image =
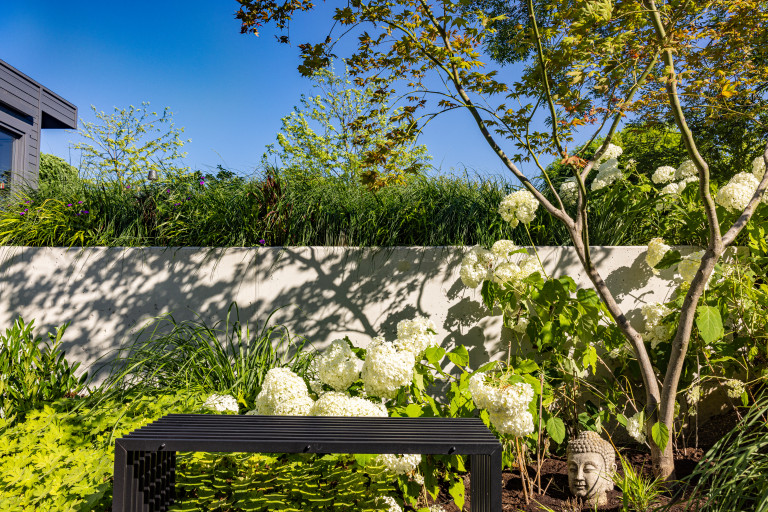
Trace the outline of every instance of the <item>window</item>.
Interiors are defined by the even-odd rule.
[[[0,183],[4,184],[4,192],[10,188],[11,171],[13,159],[13,145],[15,140],[14,136],[0,128]]]

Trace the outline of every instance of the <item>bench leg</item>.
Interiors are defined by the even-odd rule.
[[[115,449],[114,482],[113,487],[113,512],[165,512],[175,502],[175,475],[176,453],[167,451],[156,452],[128,451],[120,445],[118,440]]]
[[[490,454],[470,455],[470,461],[471,479],[470,484],[471,512],[500,512],[502,508],[502,482],[501,469],[502,463],[501,450],[497,450]]]

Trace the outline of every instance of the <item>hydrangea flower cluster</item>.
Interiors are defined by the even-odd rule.
[[[422,460],[422,454],[405,454],[401,455],[391,454],[381,454],[376,457],[377,462],[385,466],[386,470],[393,474],[402,475],[408,474],[414,472]]]
[[[610,158],[599,166],[598,171],[591,185],[591,190],[596,191],[612,185],[616,181],[624,177],[621,171],[618,167],[618,160],[615,158]]]
[[[273,368],[267,372],[260,392],[255,401],[255,408],[246,414],[269,415],[284,415],[304,416],[309,415],[313,403],[304,380],[287,368]]]
[[[691,283],[697,272],[701,264],[701,260],[704,254],[704,251],[697,251],[683,258],[678,265],[678,270],[683,280],[687,283]]]
[[[561,183],[559,191],[559,194],[562,200],[565,205],[571,206],[576,204],[578,199],[578,185],[576,177],[570,177]]]
[[[725,382],[726,387],[728,396],[733,399],[740,398],[745,391],[745,385],[742,381],[735,379],[730,379]]]
[[[514,228],[521,222],[528,224],[534,219],[536,210],[540,204],[532,193],[525,189],[521,189],[508,195],[502,199],[498,210],[503,219],[507,222]]]
[[[694,163],[690,160],[686,160],[676,169],[669,166],[658,167],[652,176],[652,181],[657,184],[669,183],[660,191],[660,195],[677,195],[681,193],[689,183],[695,182],[699,180],[698,173]]]
[[[730,179],[728,183],[719,189],[715,198],[716,203],[731,211],[735,211],[739,212],[744,210],[754,195],[758,187],[760,182],[754,174],[743,172],[735,175]],[[764,195],[762,201],[768,204],[768,195]]]
[[[383,503],[384,508],[380,509],[381,511],[386,512],[402,512],[402,509],[395,499],[389,496],[381,496],[377,499]]]
[[[661,303],[644,304],[641,309],[644,318],[646,331],[642,336],[644,341],[650,343],[652,348],[656,348],[658,344],[668,341],[671,337],[673,333],[673,327],[662,323],[663,318],[673,312]]]
[[[536,255],[513,253],[521,249],[509,240],[499,240],[493,244],[491,252],[481,247],[474,247],[463,260],[460,271],[460,276],[466,287],[475,288],[486,280],[493,280],[496,284],[503,285],[507,284],[516,287],[518,282],[536,272],[545,275],[544,271]],[[517,255],[516,262],[512,258]]]
[[[684,180],[693,176],[697,176],[698,171],[693,161],[689,160],[684,160],[677,169],[674,176],[674,180]]]
[[[658,270],[654,268],[663,258],[665,254],[669,251],[671,247],[665,244],[663,238],[658,237],[653,239],[649,242],[646,257],[646,262],[651,268],[654,274],[658,274]]]
[[[483,373],[477,373],[470,378],[469,387],[475,405],[479,408],[488,410],[491,423],[500,434],[509,434],[515,437],[523,437],[534,431],[533,416],[527,409],[534,396],[534,389],[528,383],[518,383],[511,385],[494,386],[486,383],[487,374]]]
[[[608,146],[602,156],[598,159],[596,163],[604,162],[605,160],[616,159],[623,154],[623,149],[615,144],[609,143]]]
[[[701,397],[701,388],[699,384],[694,384],[686,393],[686,400],[692,413],[695,414],[696,412],[695,406],[700,401]]]
[[[381,337],[376,337],[367,348],[366,359],[363,365],[361,375],[366,393],[383,398],[393,398],[401,387],[410,384],[413,378],[413,371],[415,364],[415,357],[412,352],[398,350],[393,343],[387,342]]]
[[[766,167],[764,159],[762,155],[755,158],[752,162],[752,172],[755,177],[759,182],[763,179],[765,172]]]
[[[358,358],[351,349],[348,343],[345,340],[339,339],[333,341],[329,347],[317,358],[317,364],[318,376],[321,382],[327,384],[337,391],[345,391],[355,381],[359,379],[363,361]]]
[[[375,403],[360,397],[353,397],[341,392],[333,391],[324,394],[311,406],[309,414],[313,416],[334,416],[357,417],[388,417],[388,412],[383,403]]]
[[[424,317],[417,317],[412,320],[406,320],[400,321],[397,325],[397,338],[393,343],[396,349],[400,351],[407,351],[413,353],[416,360],[421,359],[427,349],[438,345],[436,334],[437,329],[433,322],[429,319]]]
[[[239,407],[236,399],[230,395],[224,395],[212,394],[207,399],[203,405],[204,408],[220,412],[232,412],[239,413]]]
[[[641,412],[639,412],[627,419],[627,423],[626,427],[628,434],[640,444],[645,444],[646,440],[646,435],[644,431],[643,416]]]
[[[474,246],[463,258],[460,271],[460,277],[464,285],[470,288],[475,288],[488,278],[494,261],[493,254],[489,251],[479,246]]]
[[[653,183],[658,184],[668,183],[673,180],[676,172],[676,168],[669,166],[661,166],[656,169],[651,178]]]

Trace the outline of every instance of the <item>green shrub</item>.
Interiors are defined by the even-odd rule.
[[[55,333],[48,333],[49,341],[43,341],[41,337],[33,335],[34,321],[26,324],[20,316],[4,334],[0,333],[0,410],[10,422],[15,417],[22,419],[27,412],[57,399],[75,395],[83,390],[88,378],[87,371],[77,378],[75,374],[80,363],[69,364],[61,347],[61,341],[69,322],[57,328]]]

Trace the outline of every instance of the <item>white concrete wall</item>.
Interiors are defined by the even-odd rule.
[[[237,300],[243,321],[262,322],[273,309],[289,304],[273,318],[318,347],[345,335],[363,347],[375,335],[393,338],[397,321],[419,314],[433,318],[445,347],[464,343],[470,350],[473,365],[501,356],[504,349],[500,317],[488,317],[477,290],[465,289],[457,275],[465,248],[450,247],[371,249],[327,247],[259,248],[89,248],[85,249],[0,247],[0,328],[5,329],[19,314],[27,321],[34,319],[41,334],[69,320],[73,323],[64,336],[68,357],[88,366],[133,339],[140,328],[159,314],[171,312],[177,320],[193,318],[195,311],[211,323],[223,319],[230,303]],[[595,247],[592,254],[598,268],[630,319],[640,328],[639,307],[644,303],[664,300],[671,291],[671,270],[655,277],[644,262],[645,247]],[[555,276],[570,275],[580,286],[591,286],[571,248],[543,247],[538,250],[547,272]]]

